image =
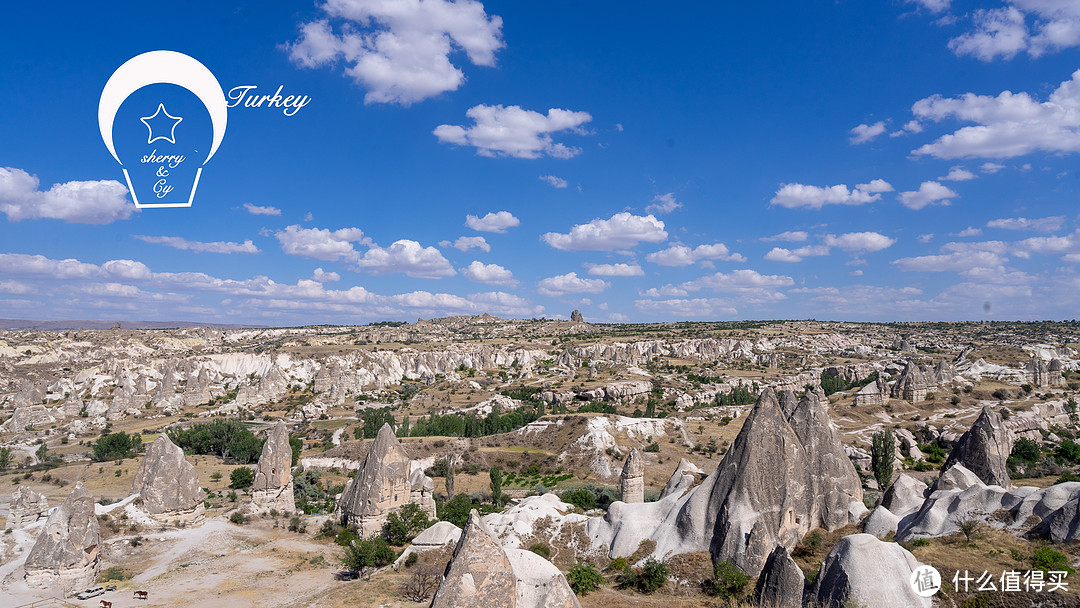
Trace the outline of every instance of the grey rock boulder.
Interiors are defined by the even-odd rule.
[[[143,507],[153,519],[167,524],[184,525],[201,523],[205,512],[205,494],[201,488],[195,468],[185,459],[183,450],[177,446],[163,433],[148,448],[134,479],[131,493],[140,495]]]
[[[20,485],[12,495],[9,508],[9,512],[6,527],[12,529],[22,528],[35,522],[46,514],[49,508],[47,498],[24,485]]]
[[[1046,538],[1054,543],[1062,543],[1070,541],[1080,540],[1080,497],[1068,502],[1050,514],[1032,530],[1032,535],[1037,537]]]
[[[755,586],[752,605],[770,608],[797,608],[802,606],[806,580],[802,571],[790,556],[784,547],[777,545],[769,555]]]
[[[841,538],[826,557],[809,599],[810,605],[826,608],[839,608],[852,605],[880,608],[931,608],[931,599],[918,596],[909,583],[912,572],[920,565],[912,554],[896,543],[884,542],[869,534],[856,534]]]
[[[925,498],[925,494],[928,489],[925,483],[905,474],[900,474],[884,493],[880,504],[898,517],[902,517],[919,510]]]
[[[266,512],[272,509],[285,513],[292,513],[295,509],[291,469],[292,463],[292,450],[286,425],[283,421],[278,421],[274,426],[262,449],[251,490],[253,510],[257,512]]]
[[[941,469],[942,474],[956,464],[962,464],[988,485],[996,485],[1006,488],[1011,487],[1006,461],[1012,450],[1013,439],[1011,431],[1005,426],[1000,416],[989,407],[984,407],[980,415],[972,426],[958,441]]]
[[[896,534],[901,518],[882,505],[878,505],[863,521],[863,530],[866,534],[870,534],[881,540],[890,534]]]
[[[25,561],[25,580],[29,587],[47,589],[57,589],[67,596],[87,587],[96,581],[100,565],[99,549],[101,538],[98,524],[94,510],[94,496],[78,481],[72,492],[64,502],[50,515]]]
[[[477,512],[473,509],[443,579],[436,592],[430,608],[515,608],[517,604],[516,580],[510,561],[495,535],[481,520]]]

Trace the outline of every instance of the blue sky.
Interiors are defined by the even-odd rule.
[[[341,0],[326,2],[191,2],[7,7],[11,32],[0,40],[0,98],[0,317],[48,319],[144,319],[266,324],[349,323],[488,312],[505,317],[566,317],[575,308],[597,322],[779,318],[859,320],[1075,319],[1080,258],[1077,153],[1080,149],[1080,7],[1068,0],[716,3],[658,7],[655,3]],[[192,208],[135,210],[122,171],[101,140],[96,118],[101,91],[114,70],[137,54],[162,49],[184,52],[207,66],[225,90],[254,84],[256,94],[307,95],[311,102],[289,117],[279,108],[232,107],[223,143],[204,169]]]

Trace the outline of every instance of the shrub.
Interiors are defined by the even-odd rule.
[[[122,581],[132,578],[131,574],[122,568],[113,566],[107,569],[100,575],[101,580],[106,581]]]
[[[1070,440],[1064,440],[1055,451],[1055,456],[1060,460],[1075,464],[1080,462],[1080,445]]]
[[[417,563],[419,558],[419,554],[414,552],[409,554],[404,563],[406,567],[410,567]]]
[[[98,461],[116,460],[136,456],[142,445],[142,439],[140,435],[134,434],[129,435],[123,432],[105,434],[96,442],[92,444],[94,459]]]
[[[392,545],[400,546],[409,542],[418,534],[430,526],[432,522],[416,503],[408,503],[397,511],[389,514],[383,528],[383,537]]]
[[[246,467],[240,467],[233,470],[230,474],[230,487],[234,489],[245,489],[250,488],[254,480],[254,472],[250,469]]]
[[[567,572],[567,579],[573,592],[579,596],[583,596],[590,592],[598,589],[604,583],[604,576],[591,564],[585,564],[578,562]]]
[[[1064,554],[1049,547],[1041,547],[1035,550],[1030,560],[1032,567],[1037,570],[1041,570],[1045,572],[1054,571],[1064,571],[1071,574],[1075,571],[1070,566],[1067,558]]]
[[[351,570],[356,570],[366,574],[370,569],[382,567],[392,562],[395,557],[394,552],[384,538],[380,536],[373,536],[352,543],[347,547],[342,561],[345,567]]]
[[[337,534],[335,538],[335,543],[342,546],[349,546],[351,543],[360,539],[357,528],[350,526],[341,529]]]
[[[1080,482],[1080,476],[1066,470],[1059,478],[1055,483]]]
[[[714,577],[708,581],[706,586],[709,594],[726,599],[735,599],[741,596],[751,577],[736,566],[733,561],[729,559],[714,566]]]
[[[585,488],[578,488],[565,491],[559,496],[562,501],[576,506],[586,511],[597,507],[597,501],[594,493]]]
[[[659,589],[665,584],[669,576],[670,572],[667,564],[650,557],[646,561],[641,572],[637,577],[636,586],[638,590],[644,593],[650,593]]]
[[[229,521],[233,523],[239,525],[244,525],[247,521],[247,517],[242,513],[238,511],[231,513]]]
[[[930,546],[930,541],[925,538],[914,539],[910,544],[917,547],[922,546]]]
[[[1020,438],[1015,443],[1012,451],[1011,456],[1019,459],[1027,463],[1032,464],[1037,463],[1041,457],[1041,450],[1038,443],[1030,439],[1024,438]]]
[[[472,509],[480,509],[480,502],[474,501],[470,495],[462,493],[456,495],[451,499],[447,501],[437,503],[437,513],[440,520],[452,523],[460,528],[464,528],[468,519],[469,514]]]

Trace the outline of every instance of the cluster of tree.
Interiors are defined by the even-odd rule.
[[[878,379],[878,372],[876,371],[860,381],[849,382],[839,376],[828,375],[822,374],[820,383],[823,390],[827,396],[840,391],[845,391],[854,388],[861,388],[866,386]]]
[[[543,415],[544,408],[540,407],[524,407],[502,415],[496,407],[485,417],[481,418],[472,413],[463,416],[454,414],[441,415],[435,414],[420,418],[411,425],[408,436],[415,437],[438,436],[461,437],[480,437],[509,432],[522,427],[536,420]]]
[[[746,405],[755,403],[759,389],[758,385],[755,381],[750,389],[742,385],[734,387],[727,393],[718,393],[714,401],[714,405],[719,406],[723,406]]]
[[[397,425],[389,407],[375,409],[368,409],[357,413],[362,422],[362,427],[357,427],[355,431],[355,435],[357,439],[372,439],[376,437],[379,431],[384,424],[388,424],[394,429]],[[404,418],[407,422],[408,417]]]
[[[225,460],[232,460],[241,464],[256,462],[260,456],[264,441],[259,439],[244,425],[238,421],[218,419],[207,423],[196,424],[187,429],[173,428],[166,431],[171,441],[188,453],[216,455]],[[294,447],[294,460],[297,454]]]
[[[142,450],[142,439],[140,435],[136,434],[129,435],[123,432],[105,434],[95,442],[92,446],[94,460],[99,461],[116,460],[134,457]]]

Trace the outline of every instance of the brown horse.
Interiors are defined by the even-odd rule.
[[[148,600],[148,591],[138,590],[134,592],[133,599],[139,599]]]
[[[112,608],[112,602],[103,599],[101,600],[100,601],[100,608]]]

